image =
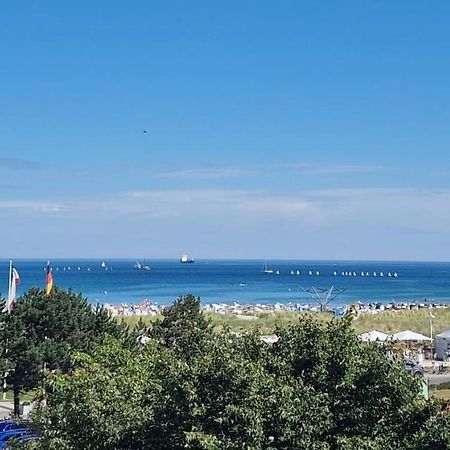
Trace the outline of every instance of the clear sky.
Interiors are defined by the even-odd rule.
[[[201,258],[450,260],[450,3],[446,1],[253,1],[45,1],[3,2],[0,25],[0,258],[35,257],[41,258],[82,257],[178,258],[182,252]]]

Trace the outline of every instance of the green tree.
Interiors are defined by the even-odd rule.
[[[49,377],[47,385],[48,402],[36,411],[35,420],[43,437],[35,446],[40,449],[79,449],[118,450],[147,448],[229,450],[251,449],[290,450],[439,450],[450,449],[450,419],[438,401],[426,401],[419,396],[420,382],[409,376],[402,366],[386,357],[385,350],[378,346],[361,343],[352,331],[350,319],[323,322],[312,315],[277,330],[279,341],[272,345],[263,343],[256,332],[237,336],[226,330],[214,333],[199,309],[198,298],[179,298],[149,333],[152,337],[146,345],[130,346],[119,340],[109,339],[96,345],[91,354],[76,353],[69,365],[73,368],[65,374],[55,373]]]
[[[7,351],[6,344],[5,340],[0,338],[0,378],[3,387],[3,382],[4,376],[11,368],[11,362],[7,359],[6,355]],[[4,336],[6,331],[5,328],[6,328],[4,319],[5,315],[0,313],[0,336]],[[6,301],[0,296],[0,311],[5,311],[6,305]]]
[[[2,357],[9,362],[10,368],[7,379],[8,384],[13,387],[14,395],[15,414],[19,412],[20,391],[36,388],[41,382],[45,371],[53,371],[58,370],[67,371],[71,366],[70,354],[74,351],[79,350],[88,352],[94,343],[98,342],[107,334],[119,334],[119,328],[116,322],[110,318],[102,308],[94,308],[79,294],[55,287],[48,296],[43,289],[32,288],[19,297],[10,315],[2,312],[1,319],[3,330],[0,340],[3,351]]]
[[[211,338],[213,331],[212,326],[201,310],[201,306],[200,299],[189,294],[180,297],[175,301],[173,305],[164,309],[162,313],[162,320],[156,321],[148,332],[149,336],[158,340],[164,346],[172,349],[176,352],[185,357],[189,357],[202,352],[205,341]]]

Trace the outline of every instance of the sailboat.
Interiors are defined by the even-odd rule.
[[[269,269],[266,262],[263,267],[262,272],[268,274],[273,274],[274,272],[274,270],[270,268]]]
[[[138,261],[136,261],[136,264],[134,266],[134,270],[146,271],[150,271],[151,269],[152,268],[148,265],[144,265],[142,264]]]

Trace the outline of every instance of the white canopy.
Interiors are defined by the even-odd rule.
[[[431,338],[421,334],[409,330],[405,330],[394,334],[392,336],[392,340],[397,341],[429,341],[433,340]]]
[[[384,333],[380,332],[376,330],[372,330],[372,331],[359,335],[359,336],[363,342],[376,342],[374,341],[382,342],[386,341],[388,339],[388,335]]]
[[[436,337],[449,338],[450,336],[450,329],[447,330],[441,333],[436,335]]]

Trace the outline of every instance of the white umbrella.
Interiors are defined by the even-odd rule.
[[[392,340],[397,341],[431,341],[433,340],[429,337],[409,330],[405,330],[394,334],[392,336]]]
[[[373,342],[377,341],[379,342],[383,342],[387,340],[389,336],[387,334],[380,332],[376,330],[372,330],[372,331],[359,335],[359,336],[363,342]]]

